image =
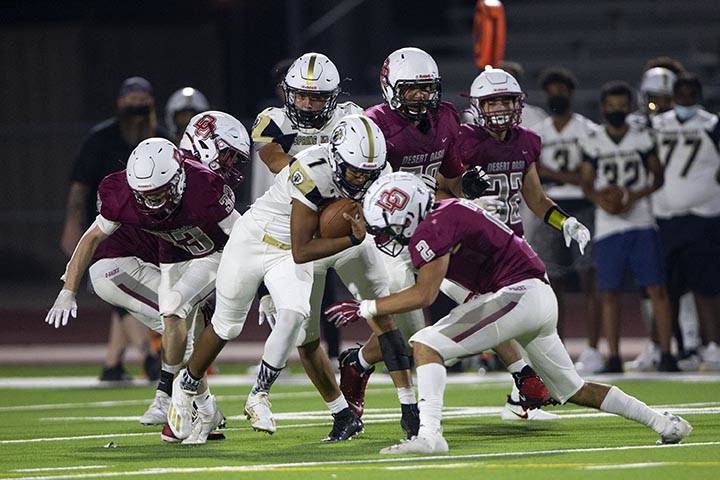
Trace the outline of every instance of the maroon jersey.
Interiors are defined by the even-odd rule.
[[[468,200],[450,199],[439,202],[433,210],[420,224],[410,240],[409,249],[413,265],[418,269],[427,263],[450,252],[451,256],[446,278],[455,282],[475,293],[488,293],[524,280],[534,278],[545,279],[545,267],[533,249],[521,238],[501,222]]]
[[[230,187],[226,185],[222,178],[200,163],[192,160],[184,160],[183,165],[186,177],[184,193],[180,204],[169,217],[160,219],[141,212],[126,179],[124,171],[114,173],[104,178],[100,185],[98,192],[100,214],[107,220],[139,228],[154,234],[164,241],[159,241],[159,263],[176,263],[208,255],[223,248],[228,238],[218,223],[228,217],[234,209],[234,195]]]
[[[513,127],[508,133],[505,141],[496,140],[482,127],[471,124],[463,124],[454,144],[454,154],[466,168],[479,166],[488,174],[491,186],[482,196],[496,196],[506,204],[497,211],[497,216],[519,236],[524,234],[520,213],[521,192],[524,176],[531,164],[537,161],[541,152],[541,139],[535,132],[519,126]]]
[[[410,121],[405,118],[396,110],[392,109],[385,103],[374,106],[366,110],[366,115],[376,123],[384,134],[387,150],[387,160],[391,165],[394,171],[407,171],[418,175],[424,173],[434,176],[437,171],[447,178],[454,178],[462,174],[464,170],[461,163],[452,154],[451,146],[460,126],[458,116],[453,105],[448,102],[441,102],[436,112],[429,112],[428,116],[429,128],[427,133],[423,133]]]
[[[159,241],[157,236],[140,229],[127,225],[122,225],[110,236],[100,243],[93,256],[92,261],[93,263],[101,259],[127,257],[137,257],[146,262],[158,265],[159,261]]]

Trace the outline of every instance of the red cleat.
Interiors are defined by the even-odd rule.
[[[181,439],[177,438],[170,427],[168,423],[165,423],[160,434],[161,439],[166,442],[171,443],[177,443],[182,441]]]
[[[350,407],[358,418],[362,417],[364,410],[364,400],[366,388],[370,376],[374,371],[374,366],[367,370],[363,370],[359,363],[357,353],[360,348],[352,348],[343,352],[339,355],[340,375],[340,388]]]
[[[540,378],[530,366],[525,366],[521,372],[512,375],[516,385],[520,393],[520,403],[524,408],[529,409],[539,408],[549,404],[554,403],[547,388]]]

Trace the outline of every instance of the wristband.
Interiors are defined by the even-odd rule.
[[[348,236],[353,246],[356,246],[362,243],[363,240],[356,237],[354,235],[351,231],[350,234]]]
[[[368,320],[372,320],[377,314],[377,304],[375,300],[364,300],[360,302],[358,313],[360,316]]]
[[[563,225],[567,219],[571,216],[566,212],[556,205],[554,205],[550,208],[549,208],[544,217],[544,222],[549,225],[558,230],[562,231]]]

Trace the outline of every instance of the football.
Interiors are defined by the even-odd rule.
[[[613,185],[612,185],[605,188],[599,192],[600,197],[599,200],[599,206],[607,212],[614,215],[620,213],[624,206],[623,198],[625,194],[625,190],[623,188]]]
[[[343,212],[352,215],[359,213],[360,207],[358,203],[346,198],[341,198],[331,202],[323,208],[320,214],[319,225],[319,234],[321,238],[340,238],[351,234],[351,223],[343,217]]]

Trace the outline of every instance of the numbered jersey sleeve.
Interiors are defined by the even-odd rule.
[[[289,166],[289,180],[291,184],[291,197],[299,201],[315,211],[319,211],[322,205],[330,200],[341,196],[332,179],[332,169],[329,163],[327,149],[321,145],[304,150],[292,160]]]
[[[411,239],[408,247],[413,265],[417,270],[426,264],[450,252],[456,243],[455,234],[455,229],[452,224],[442,222],[442,226],[439,222],[423,221],[418,227]]]

